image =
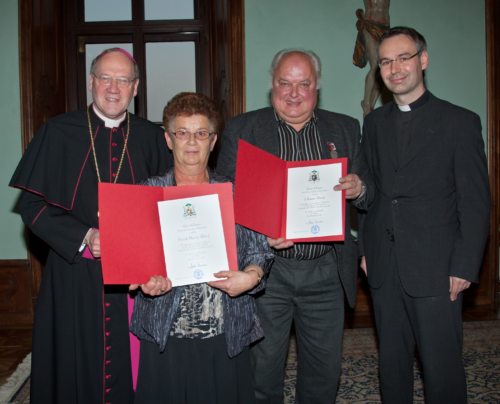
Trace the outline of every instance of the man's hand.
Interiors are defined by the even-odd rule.
[[[471,282],[464,279],[452,276],[449,277],[450,281],[450,299],[451,301],[455,301],[460,293],[470,287]]]
[[[357,174],[349,174],[339,179],[339,184],[334,187],[334,190],[338,191],[345,190],[347,199],[355,199],[360,196],[363,189],[363,183]]]
[[[367,276],[367,272],[366,257],[364,256],[361,257],[360,266],[363,271],[365,275],[366,276]]]
[[[90,251],[94,258],[100,258],[101,256],[100,239],[99,234],[99,230],[95,228],[91,228],[87,233],[86,237],[85,238],[86,243]]]
[[[270,247],[276,249],[285,249],[290,247],[294,245],[293,241],[286,240],[283,238],[274,239],[267,237],[267,240]]]

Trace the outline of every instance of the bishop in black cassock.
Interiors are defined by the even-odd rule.
[[[48,120],[37,132],[21,160],[9,184],[23,190],[20,201],[20,211],[25,224],[48,245],[49,251],[36,307],[33,340],[31,387],[31,403],[127,403],[133,399],[130,359],[126,286],[103,286],[100,262],[81,244],[90,228],[98,228],[98,171],[101,181],[134,184],[151,176],[164,174],[172,162],[161,128],[153,123],[130,114],[115,127],[106,127],[102,114],[97,115],[95,104],[86,111],[71,112]],[[128,143],[124,148],[128,131]],[[112,89],[115,83],[107,84]],[[94,148],[90,138],[92,132]]]

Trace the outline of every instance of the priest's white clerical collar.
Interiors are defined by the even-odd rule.
[[[416,100],[411,103],[406,105],[402,105],[396,104],[399,110],[403,112],[408,112],[417,110],[428,102],[431,96],[429,91],[425,90],[423,94]]]
[[[120,123],[124,121],[126,117],[126,111],[120,118],[116,119],[111,119],[107,117],[106,117],[99,111],[97,109],[94,104],[92,106],[95,113],[100,119],[104,121],[105,127],[110,128],[119,127]]]

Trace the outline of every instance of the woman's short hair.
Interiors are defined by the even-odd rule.
[[[212,99],[203,94],[191,92],[181,92],[174,96],[166,105],[163,112],[163,122],[165,130],[170,132],[173,128],[169,126],[177,116],[189,116],[197,114],[202,115],[207,117],[212,127],[210,130],[216,133],[219,131],[221,122],[220,114],[216,104]]]

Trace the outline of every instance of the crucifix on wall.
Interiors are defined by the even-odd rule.
[[[380,93],[376,77],[378,66],[377,45],[382,35],[390,26],[389,8],[390,0],[364,0],[364,4],[365,10],[359,9],[356,10],[356,15],[358,19],[356,25],[358,32],[353,57],[353,64],[361,68],[365,67],[368,62],[369,70],[366,76],[365,81],[364,97],[361,103],[364,117],[373,110]]]

